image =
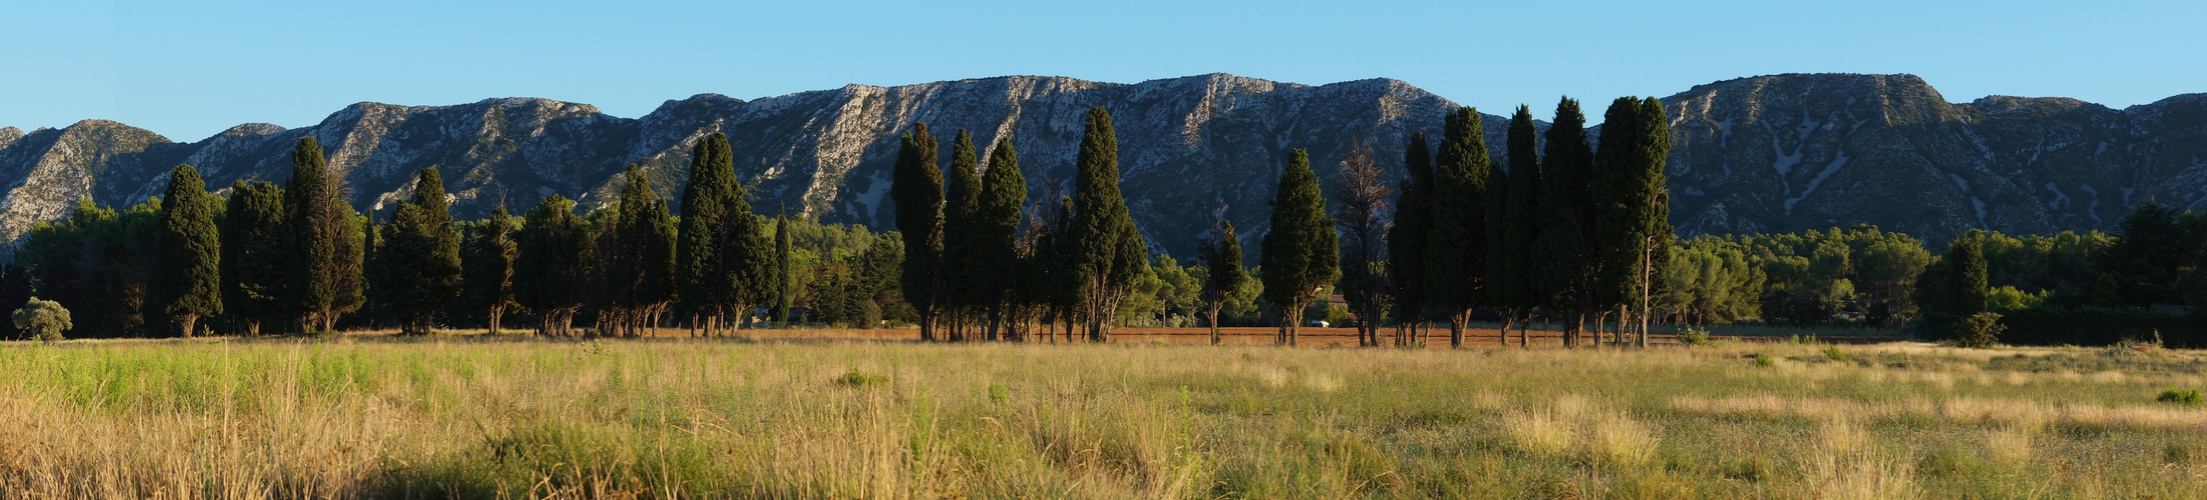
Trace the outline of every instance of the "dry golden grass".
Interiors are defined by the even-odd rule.
[[[671,340],[582,342],[523,339],[338,337],[318,340],[73,342],[0,348],[0,498],[608,498],[753,497],[776,498],[1330,498],[1353,497],[1893,498],[1970,496],[2040,498],[2184,498],[2207,486],[2207,410],[2152,401],[2163,386],[2200,382],[2197,353],[2170,350],[2149,361],[2066,371],[2004,369],[2002,355],[2077,364],[2078,350],[1967,351],[1916,345],[1846,347],[1853,362],[1829,361],[1820,346],[1751,344],[1638,351],[1307,349],[1243,346],[928,344],[870,341]],[[1779,359],[1775,367],[1756,367],[1757,353]]]

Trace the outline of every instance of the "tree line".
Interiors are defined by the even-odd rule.
[[[1301,327],[1317,318],[1354,325],[1361,345],[1422,345],[1443,325],[1457,347],[1477,321],[1498,322],[1525,347],[1536,323],[1559,332],[1566,346],[1646,345],[1651,323],[1902,326],[1941,326],[1984,311],[2148,310],[2207,305],[2207,214],[2175,212],[2147,199],[2112,233],[2015,236],[1972,230],[1934,254],[1921,239],[1864,226],[1788,234],[1676,235],[1669,224],[1664,169],[1670,135],[1661,102],[1649,97],[1613,100],[1595,137],[1577,101],[1565,98],[1545,132],[1520,105],[1510,119],[1503,152],[1488,152],[1479,112],[1466,106],[1447,114],[1435,145],[1420,131],[1407,136],[1401,179],[1391,179],[1369,143],[1352,137],[1331,184],[1321,181],[1306,150],[1288,150],[1252,268],[1234,225],[1218,217],[1198,236],[1198,254],[1185,263],[1152,250],[1119,191],[1118,147],[1109,111],[1097,107],[1086,114],[1071,192],[1030,192],[1012,138],[1000,138],[984,154],[964,129],[952,134],[948,166],[926,122],[899,137],[890,190],[898,232],[756,214],[733,170],[733,151],[720,133],[698,140],[678,214],[632,164],[613,204],[585,214],[556,192],[517,216],[500,206],[487,219],[455,221],[437,169],[418,171],[409,198],[386,213],[356,214],[313,137],[297,142],[285,184],[238,181],[218,197],[189,165],[174,167],[162,196],[121,210],[81,201],[65,219],[37,225],[0,274],[0,306],[14,311],[36,295],[76,310],[78,336],[310,333],[342,328],[393,328],[407,335],[466,325],[502,332],[511,317],[524,317],[535,334],[636,336],[671,325],[707,337],[763,321],[865,327],[912,323],[925,340],[1106,341],[1123,325],[1210,326],[1216,344],[1220,324],[1275,325],[1280,344],[1296,345]]]

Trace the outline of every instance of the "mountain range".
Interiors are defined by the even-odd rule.
[[[678,200],[694,142],[714,132],[727,133],[754,210],[894,229],[887,184],[898,135],[925,121],[947,143],[956,129],[971,130],[984,158],[998,137],[1012,137],[1035,200],[1068,190],[1085,110],[1098,105],[1112,111],[1120,145],[1123,190],[1138,224],[1157,250],[1188,256],[1211,217],[1227,216],[1248,235],[1261,234],[1281,165],[1291,148],[1307,148],[1324,180],[1353,141],[1369,141],[1382,165],[1398,170],[1409,133],[1439,134],[1441,117],[1457,104],[1396,79],[1370,79],[1315,86],[1213,74],[1124,84],[1055,77],[1015,76],[884,87],[858,85],[745,101],[713,93],[672,100],[638,119],[614,117],[585,104],[528,98],[502,98],[449,106],[406,106],[364,102],[345,107],[315,125],[290,129],[263,123],[243,124],[197,142],[176,142],[150,131],[107,120],[86,120],[61,129],[0,128],[0,241],[18,242],[33,224],[63,217],[78,198],[122,206],[159,194],[173,165],[194,164],[213,188],[227,188],[235,179],[281,181],[289,175],[288,151],[299,137],[316,137],[360,210],[386,216],[394,201],[410,197],[413,172],[433,166],[442,172],[459,218],[481,217],[500,204],[522,211],[546,194],[564,193],[591,210],[611,203],[622,169],[634,163],[664,196]],[[2118,110],[2073,99],[1993,96],[1955,104],[1913,75],[1787,74],[1714,82],[1663,98],[1674,136],[1669,166],[1673,224],[1684,234],[1794,231],[1866,223],[1939,241],[1976,227],[2021,234],[2106,229],[2146,195],[2185,209],[2207,201],[2207,94],[2188,94]],[[1486,115],[1487,140],[1500,162],[1505,119]],[[1608,103],[1591,99],[1583,105],[1594,120]],[[1553,103],[1530,103],[1543,115]]]

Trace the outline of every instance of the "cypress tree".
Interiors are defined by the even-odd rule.
[[[1226,302],[1235,298],[1250,277],[1248,271],[1243,265],[1243,254],[1239,238],[1231,222],[1221,219],[1215,231],[1215,239],[1206,239],[1199,247],[1199,254],[1208,272],[1204,284],[1205,314],[1209,324],[1212,345],[1219,345],[1222,341],[1219,325],[1219,316]]]
[[[631,163],[624,175],[625,183],[614,211],[614,253],[608,275],[616,281],[613,285],[619,296],[619,326],[627,336],[639,336],[641,329],[658,327],[661,312],[676,298],[676,259],[677,227],[665,200],[657,195],[646,178]]]
[[[961,128],[955,136],[943,207],[943,254],[939,263],[950,326],[950,341],[967,341],[967,330],[973,319],[968,317],[972,307],[979,302],[980,285],[974,275],[980,256],[975,245],[974,225],[983,186],[980,176],[977,156],[970,133]]]
[[[733,265],[723,259],[725,237],[735,204],[743,202],[734,181],[732,149],[724,134],[717,132],[699,141],[693,148],[690,169],[682,199],[682,215],[676,248],[677,264],[678,296],[688,304],[693,313],[692,329],[702,328],[708,336],[715,332],[734,293],[732,279]]]
[[[934,323],[941,306],[938,263],[942,256],[944,231],[943,206],[943,179],[937,163],[937,146],[925,123],[915,123],[913,131],[900,137],[900,147],[892,175],[891,197],[896,206],[896,222],[905,246],[900,282],[904,297],[918,315],[921,338],[928,341],[935,340]]]
[[[1484,144],[1483,126],[1475,109],[1463,106],[1449,115],[1444,123],[1444,131],[1431,199],[1431,230],[1427,235],[1426,298],[1434,309],[1444,312],[1450,322],[1452,347],[1461,347],[1470,312],[1484,302],[1486,262],[1488,255],[1486,198],[1491,195],[1487,185],[1492,164]]]
[[[1334,231],[1335,221],[1325,212],[1325,201],[1316,176],[1310,167],[1307,153],[1300,148],[1291,152],[1272,203],[1271,226],[1262,240],[1260,261],[1265,298],[1277,307],[1285,323],[1278,341],[1289,346],[1296,345],[1304,310],[1314,301],[1325,298],[1325,291],[1340,277],[1338,237]]]
[[[1611,341],[1622,344],[1629,304],[1638,301],[1639,265],[1643,221],[1637,220],[1631,199],[1636,191],[1638,151],[1643,145],[1639,100],[1633,96],[1615,99],[1605,113],[1604,123],[1596,149],[1591,181],[1597,216],[1591,245],[1596,251],[1594,258],[1597,281],[1594,295],[1604,316],[1613,310],[1617,317]]]
[[[233,184],[227,204],[226,225],[222,227],[222,277],[224,281],[224,304],[230,316],[238,322],[246,335],[259,335],[262,323],[293,312],[286,302],[287,235],[285,197],[282,189],[271,183],[237,180]]]
[[[1508,265],[1508,255],[1515,249],[1510,238],[1511,234],[1508,208],[1517,200],[1509,198],[1509,174],[1490,153],[1485,188],[1484,204],[1486,253],[1480,302],[1503,320],[1498,339],[1498,345],[1507,346],[1507,332],[1517,318],[1508,301],[1510,274],[1516,270]]]
[[[793,306],[795,289],[792,256],[792,246],[790,228],[791,221],[786,216],[776,218],[775,242],[777,269],[775,274],[777,278],[774,291],[775,305],[772,313],[775,320],[786,325],[791,321],[791,310]]]
[[[187,165],[173,167],[166,191],[162,199],[154,276],[150,283],[155,307],[177,322],[183,337],[193,336],[199,318],[223,313],[220,291],[220,239],[214,220],[213,202],[195,168]]]
[[[498,335],[502,331],[502,316],[514,302],[513,276],[516,248],[511,238],[513,220],[503,205],[495,208],[487,221],[473,227],[463,254],[462,300],[466,307],[485,311],[489,334]]]
[[[1566,347],[1576,347],[1582,339],[1582,331],[1588,315],[1601,308],[1595,292],[1598,265],[1592,250],[1596,219],[1600,214],[1593,195],[1593,153],[1588,143],[1584,117],[1578,101],[1566,97],[1559,100],[1554,121],[1545,136],[1541,168],[1541,189],[1538,218],[1541,229],[1538,234],[1534,287],[1539,295],[1549,298],[1556,309],[1567,315],[1564,334]]]
[[[1639,103],[1639,132],[1635,135],[1640,140],[1631,172],[1636,176],[1629,185],[1634,189],[1627,199],[1638,236],[1637,280],[1638,308],[1637,346],[1643,348],[1648,346],[1648,325],[1654,314],[1653,299],[1668,269],[1670,246],[1675,238],[1674,230],[1669,221],[1669,203],[1666,168],[1668,154],[1671,146],[1668,116],[1659,100],[1653,97],[1643,97]]]
[[[586,262],[592,259],[588,230],[573,212],[573,202],[557,194],[550,194],[529,212],[518,237],[513,283],[519,303],[536,313],[539,320],[538,335],[569,335],[573,315],[580,307],[589,276],[584,271]]]
[[[414,198],[396,209],[379,244],[379,265],[388,267],[377,272],[390,277],[390,289],[379,293],[405,334],[427,334],[435,314],[459,293],[461,266],[458,235],[452,224],[447,197],[438,172],[434,167],[418,172]]]
[[[1109,328],[1120,306],[1132,290],[1132,285],[1150,273],[1146,246],[1132,219],[1119,187],[1118,148],[1111,116],[1107,110],[1096,106],[1086,115],[1083,138],[1077,153],[1074,204],[1070,244],[1075,248],[1070,258],[1082,285],[1081,297],[1090,341],[1104,342],[1109,340]]]
[[[1545,305],[1542,293],[1537,292],[1533,282],[1537,279],[1536,242],[1540,237],[1540,223],[1536,220],[1542,205],[1540,198],[1544,183],[1538,151],[1537,131],[1528,106],[1520,105],[1512,118],[1507,140],[1508,182],[1508,203],[1504,209],[1504,233],[1497,245],[1502,247],[1504,278],[1498,286],[1504,292],[1496,300],[1520,326],[1520,348],[1529,348],[1529,319],[1532,309]]]
[[[293,172],[284,191],[288,196],[290,239],[290,266],[286,273],[294,280],[289,289],[294,309],[300,313],[300,328],[309,332],[330,331],[342,315],[358,310],[364,302],[362,231],[349,205],[343,200],[338,181],[329,170],[322,150],[313,136],[300,138],[291,154]]]
[[[1417,330],[1425,318],[1426,305],[1425,254],[1427,235],[1431,228],[1431,196],[1434,173],[1431,164],[1429,149],[1424,133],[1413,133],[1406,147],[1405,162],[1406,177],[1401,181],[1393,223],[1387,234],[1390,269],[1394,275],[1395,294],[1394,315],[1399,319],[1396,345],[1405,346],[1418,337]]]
[[[1952,280],[1946,289],[1952,294],[1947,304],[1952,313],[1964,319],[1984,311],[1989,287],[1988,266],[1983,254],[1984,231],[1972,230],[1953,241],[1945,258],[1948,265],[1947,274]]]
[[[971,231],[973,238],[969,247],[974,258],[968,266],[974,279],[979,283],[981,304],[989,309],[987,339],[994,340],[1010,337],[999,332],[1004,326],[1018,267],[1005,265],[1022,260],[1017,250],[1019,225],[1027,217],[1023,212],[1027,190],[1016,152],[1010,138],[1000,138],[990,155],[982,181],[983,188]]]

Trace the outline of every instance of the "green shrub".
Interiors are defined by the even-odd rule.
[[[2198,389],[2166,389],[2158,397],[2156,401],[2189,405],[2197,405],[2201,404],[2202,399]]]
[[[63,332],[73,328],[70,312],[58,303],[31,297],[24,307],[13,312],[12,319],[14,326],[25,334],[29,339],[47,341],[56,341],[64,339]]]
[[[1987,312],[1981,312],[1963,320],[1956,330],[1956,341],[1961,347],[1976,348],[1989,348],[1998,343],[1999,335],[2005,330],[2005,326],[2000,323],[2001,315],[1997,313]]]
[[[888,377],[884,375],[872,374],[865,373],[855,369],[851,369],[834,380],[835,384],[851,387],[863,387],[883,383],[888,381]]]
[[[1825,348],[1824,353],[1827,359],[1831,361],[1842,362],[1850,361],[1851,359],[1848,355],[1841,351],[1835,346]]]
[[[1682,344],[1690,346],[1702,346],[1713,345],[1709,332],[1704,328],[1696,326],[1688,326],[1678,331],[1677,340]]]
[[[1774,366],[1775,362],[1772,358],[1764,354],[1758,353],[1753,355],[1754,360],[1756,365],[1760,367],[1769,367]]]

